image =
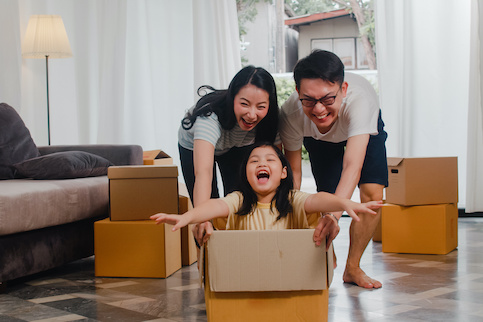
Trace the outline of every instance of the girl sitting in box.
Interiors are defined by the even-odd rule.
[[[182,215],[157,213],[149,218],[159,223],[166,223],[174,225],[173,232],[189,224],[203,222],[220,217],[227,218],[226,230],[266,230],[299,229],[314,227],[317,223],[319,213],[328,213],[323,219],[325,223],[320,237],[313,240],[327,239],[327,249],[340,230],[337,219],[329,213],[332,211],[346,211],[355,221],[359,220],[357,213],[365,213],[376,214],[375,210],[382,206],[382,201],[373,201],[361,204],[326,192],[320,192],[312,194],[293,189],[293,178],[290,166],[282,152],[275,145],[264,143],[254,144],[242,165],[242,182],[240,191],[235,191],[220,199],[211,199],[205,202]],[[206,242],[209,236],[205,236],[203,242]]]

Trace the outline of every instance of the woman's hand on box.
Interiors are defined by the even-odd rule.
[[[211,222],[207,221],[196,225],[194,225],[193,230],[192,229],[195,238],[198,244],[198,245],[202,246],[205,242],[207,242],[210,237],[212,234],[213,230],[213,226]]]

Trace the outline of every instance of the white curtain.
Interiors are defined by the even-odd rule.
[[[466,197],[466,180],[475,174],[466,172],[467,154],[467,143],[475,133],[468,133],[468,120],[470,56],[470,26],[471,0],[428,0],[422,1],[414,0],[394,1],[376,0],[376,40],[381,107],[388,134],[387,148],[389,157],[457,156],[459,172],[459,207],[465,207]]]
[[[178,164],[177,131],[184,112],[195,103],[196,88],[203,83],[223,88],[240,68],[239,43],[235,1],[191,0],[2,0],[0,4],[0,39],[2,46],[0,53],[0,101],[5,102],[17,109],[30,130],[37,145],[47,145],[45,60],[31,59],[21,59],[21,44],[30,14],[57,14],[62,17],[69,39],[74,57],[65,59],[49,59],[50,116],[52,144],[107,143],[140,144],[145,150],[162,149],[172,156]]]
[[[469,104],[468,117],[468,139],[467,184],[466,189],[467,193],[466,204],[466,213],[483,212],[483,114],[483,104],[482,100],[483,84],[483,43],[482,39],[483,35],[483,1],[471,0],[471,41],[470,70]]]

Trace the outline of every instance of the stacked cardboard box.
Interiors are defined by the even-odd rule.
[[[182,263],[181,254],[181,235],[180,231],[173,232],[170,225],[162,224],[158,225],[148,217],[159,212],[172,213],[179,213],[180,209],[185,212],[189,205],[185,197],[178,195],[178,170],[176,165],[166,165],[114,166],[108,169],[110,203],[110,218],[96,222],[94,226],[95,238],[95,276],[165,278],[181,268]]]
[[[316,247],[312,239],[314,229],[276,231],[215,231],[207,243],[200,266],[204,269],[201,275],[204,279],[206,311],[209,322],[226,321],[311,321],[327,321],[329,289],[333,274],[333,253],[331,247],[327,253],[324,245]]]
[[[382,208],[382,252],[433,254],[447,254],[458,246],[457,227],[458,211],[457,207],[458,197],[457,157],[440,157],[438,158],[388,158],[389,184],[386,190],[386,200],[388,204]]]

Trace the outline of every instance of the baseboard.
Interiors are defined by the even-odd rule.
[[[464,208],[459,208],[458,211],[458,217],[483,217],[483,212],[479,212],[467,213],[466,212]]]

